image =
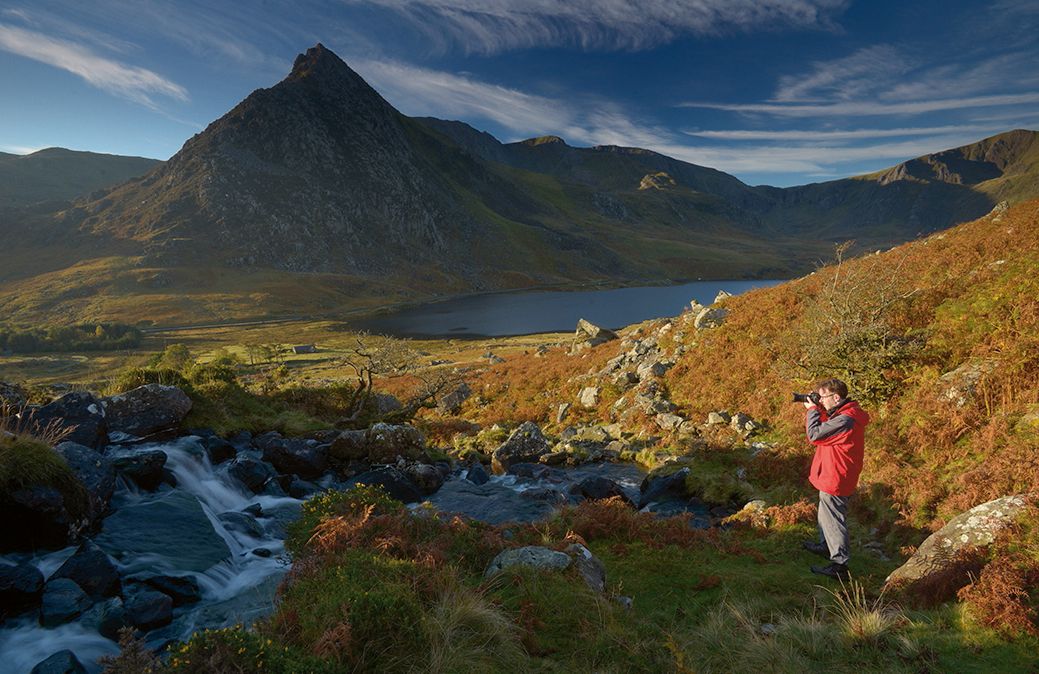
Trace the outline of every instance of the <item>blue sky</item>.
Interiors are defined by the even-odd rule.
[[[0,151],[22,153],[53,146],[164,159],[256,88],[272,86],[287,74],[295,55],[320,41],[335,51],[403,113],[463,120],[507,142],[544,134],[560,135],[573,145],[617,144],[651,148],[680,159],[730,172],[750,184],[795,185],[870,172],[915,156],[961,145],[1011,128],[1039,129],[1039,1],[1003,0],[996,2],[847,0],[382,0],[197,2],[193,0],[0,0]]]

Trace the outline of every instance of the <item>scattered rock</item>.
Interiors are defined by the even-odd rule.
[[[720,290],[717,294],[713,301],[713,304],[717,304],[723,301],[728,298],[733,296],[732,294],[724,290]]]
[[[405,473],[394,467],[388,466],[366,472],[352,478],[349,483],[351,486],[355,484],[376,485],[380,486],[392,497],[404,503],[414,503],[422,500],[422,495],[418,488]]]
[[[603,500],[615,497],[620,497],[630,503],[630,499],[621,487],[615,481],[602,477],[590,477],[583,480],[572,488],[572,493],[579,495],[588,500]]]
[[[942,571],[950,565],[959,550],[968,546],[987,546],[993,541],[997,533],[1012,523],[1018,514],[1025,509],[1027,502],[1023,494],[999,498],[977,506],[953,518],[940,530],[927,538],[908,561],[889,575],[885,585],[911,583]]]
[[[159,574],[144,577],[139,580],[150,587],[171,597],[174,606],[179,606],[199,601],[203,595],[197,579],[193,576],[176,576]]]
[[[565,553],[538,546],[526,546],[519,548],[504,550],[496,556],[488,566],[485,572],[485,577],[490,577],[507,569],[519,566],[531,568],[540,571],[554,571],[567,569],[572,562],[571,557]]]
[[[601,389],[598,387],[586,387],[581,392],[579,396],[579,401],[582,406],[586,408],[593,408],[598,406]]]
[[[749,416],[741,412],[738,412],[730,418],[730,427],[735,431],[744,435],[749,434],[758,429],[758,424],[752,420]]]
[[[383,423],[377,423],[370,428],[367,433],[368,458],[373,463],[387,464],[396,462],[398,458],[413,460],[418,459],[425,448],[425,439],[421,432],[412,426],[405,424],[395,425]]]
[[[112,461],[113,466],[117,473],[137,484],[140,488],[150,491],[156,490],[163,479],[163,469],[168,458],[166,452],[156,449],[154,450],[142,450],[127,454],[113,456]]]
[[[105,601],[97,603],[82,615],[80,622],[82,626],[95,630],[109,640],[118,641],[120,629],[129,625],[126,619],[123,601],[121,597],[114,597]]]
[[[90,499],[89,519],[91,525],[106,513],[116,485],[116,473],[111,461],[93,449],[73,442],[62,442],[55,447],[56,451],[64,457],[70,468],[86,489]]]
[[[605,591],[606,581],[606,574],[604,564],[583,545],[574,543],[567,547],[565,552],[570,557],[582,578],[591,589],[600,593]]]
[[[258,460],[242,456],[235,459],[229,464],[228,474],[237,479],[247,488],[254,493],[259,493],[266,482],[277,474],[273,467],[266,463]]]
[[[462,404],[472,395],[472,391],[468,384],[463,382],[441,398],[438,403],[438,408],[442,413],[453,414],[457,414],[461,408]]]
[[[542,455],[550,451],[548,442],[537,425],[529,421],[522,424],[514,430],[507,440],[494,450],[492,457],[492,467],[495,472],[500,473],[506,472],[511,465],[522,462],[526,463],[537,462]]]
[[[641,509],[652,503],[667,500],[684,500],[688,498],[686,486],[686,480],[690,472],[689,467],[684,467],[669,474],[659,474],[650,473],[643,480],[640,486],[640,498],[638,506]]]
[[[539,463],[546,465],[558,465],[566,462],[570,455],[565,451],[553,451],[543,455],[539,459]]]
[[[259,539],[263,537],[263,529],[256,519],[245,512],[232,511],[228,511],[218,515],[217,517],[228,531],[244,534],[253,538]]]
[[[40,615],[40,624],[45,627],[54,627],[69,622],[77,617],[93,603],[85,592],[72,580],[65,578],[60,578],[46,583],[43,591]]]
[[[559,404],[555,418],[555,422],[560,425],[566,418],[571,406],[571,402],[564,402]]]
[[[612,331],[594,324],[582,318],[578,322],[571,348],[571,354],[590,348],[609,341],[617,339],[617,335]]]
[[[50,580],[65,578],[72,580],[94,600],[117,595],[121,588],[119,571],[105,552],[90,540],[83,542],[74,554],[50,576]]]
[[[481,463],[477,462],[473,462],[468,468],[465,479],[477,485],[481,485],[487,483],[490,478]]]
[[[21,410],[27,404],[28,395],[24,388],[16,384],[0,381],[0,407],[5,406],[15,412]]]
[[[37,605],[44,585],[44,579],[42,573],[32,563],[24,563],[17,565],[0,565],[0,618],[7,615],[14,615]]]
[[[305,479],[314,479],[319,477],[328,469],[328,446],[318,444],[315,440],[292,439],[283,439],[279,442],[272,441],[266,443],[263,447],[263,459],[273,465],[276,470],[284,474],[293,474]]]
[[[442,485],[444,481],[444,476],[433,466],[426,464],[415,463],[407,465],[404,471],[422,494],[427,496],[436,492]]]
[[[66,649],[53,654],[33,667],[29,674],[86,674],[87,671],[71,650]]]
[[[208,455],[210,461],[212,465],[217,465],[235,458],[237,454],[237,450],[233,444],[227,440],[214,435],[204,439],[202,443]]]
[[[328,452],[330,458],[337,462],[344,463],[355,460],[367,459],[368,454],[367,433],[363,430],[344,430],[332,442]]]
[[[723,308],[712,308],[708,307],[701,310],[694,320],[694,327],[698,330],[717,328],[723,324],[728,314],[728,310]]]
[[[654,418],[655,423],[663,430],[674,430],[681,426],[685,420],[680,416],[669,413],[662,414],[657,414]]]
[[[711,411],[707,417],[706,424],[710,426],[730,424],[732,418],[726,411]]]
[[[986,358],[971,360],[961,365],[956,369],[942,375],[939,379],[939,387],[943,398],[959,407],[963,407],[973,400],[977,386],[981,379],[995,369],[997,363],[996,359]]]
[[[145,588],[137,588],[124,597],[124,606],[125,618],[128,623],[144,631],[148,631],[169,624],[172,620],[172,613],[173,601],[171,597],[161,592]]]
[[[141,437],[150,435],[158,432],[177,428],[191,410],[192,404],[191,400],[180,388],[153,383],[102,400],[110,432],[120,432],[128,435]]]

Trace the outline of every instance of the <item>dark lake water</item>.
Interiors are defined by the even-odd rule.
[[[603,327],[618,328],[649,319],[678,315],[694,299],[705,305],[711,303],[719,291],[724,290],[734,295],[756,288],[776,285],[783,280],[722,280],[693,282],[681,285],[626,288],[605,290],[520,292],[474,295],[405,308],[395,312],[349,320],[350,328],[403,337],[461,337],[506,336],[550,332],[573,331],[579,318],[583,318]]]

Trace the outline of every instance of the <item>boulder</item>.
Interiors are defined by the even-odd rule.
[[[652,360],[641,363],[636,370],[636,376],[638,380],[645,380],[663,376],[670,367],[670,364],[657,360]]]
[[[724,301],[726,299],[733,296],[732,294],[724,290],[720,290],[714,299],[713,304],[717,304]]]
[[[318,444],[313,440],[291,439],[283,439],[278,442],[267,442],[263,447],[263,459],[273,465],[276,470],[284,474],[293,474],[305,479],[315,479],[321,476],[328,468],[328,446]]]
[[[414,463],[406,466],[404,470],[405,473],[422,494],[427,496],[436,492],[442,485],[444,481],[444,477],[438,469],[431,465],[418,463]]]
[[[0,494],[0,506],[4,514],[0,521],[0,553],[16,550],[54,549],[66,546],[85,525],[80,509],[74,504],[66,503],[65,495],[53,486],[37,485]]]
[[[465,479],[477,485],[481,485],[487,483],[490,479],[482,464],[478,462],[473,462],[468,468]]]
[[[457,414],[461,408],[462,404],[471,397],[472,391],[468,384],[463,382],[438,400],[438,408],[442,413],[453,414]]]
[[[243,456],[231,461],[228,468],[228,474],[238,480],[248,489],[254,493],[261,492],[265,483],[270,479],[276,476],[276,471],[268,464],[262,461]]]
[[[193,576],[178,576],[158,574],[134,579],[170,597],[173,602],[173,606],[179,606],[199,601],[203,595],[198,580]]]
[[[382,423],[377,423],[367,430],[368,459],[373,463],[395,463],[399,457],[410,460],[418,459],[425,448],[425,439],[421,432],[413,426],[406,424],[397,425]]]
[[[322,490],[320,486],[312,482],[304,480],[298,478],[294,478],[289,485],[287,491],[292,498],[304,499]]]
[[[731,423],[731,417],[726,411],[713,411],[708,414],[706,421],[706,424],[710,426],[723,425]]]
[[[64,457],[70,468],[86,489],[89,495],[90,503],[89,516],[92,524],[107,512],[116,484],[116,472],[111,460],[91,448],[72,442],[62,442],[55,447],[56,451]]]
[[[644,478],[640,486],[640,497],[638,507],[643,508],[651,503],[669,500],[684,500],[688,498],[686,486],[686,480],[690,472],[689,467],[685,467],[666,475],[651,473]]]
[[[161,592],[149,588],[137,587],[124,598],[124,610],[126,622],[143,631],[148,631],[169,624],[172,620],[172,611],[173,603],[172,598]]]
[[[583,580],[593,590],[600,593],[605,591],[606,583],[606,574],[604,564],[583,545],[574,543],[567,547],[565,552],[571,559]]]
[[[235,458],[237,454],[237,450],[233,444],[227,440],[214,435],[203,439],[202,444],[206,451],[212,465],[217,465]]]
[[[586,408],[593,408],[598,405],[601,391],[600,387],[585,387],[579,395],[579,401],[582,406]]]
[[[140,502],[122,506],[103,521],[101,532],[94,540],[97,545],[118,561],[124,555],[135,558],[147,556],[160,558],[170,567],[185,571],[203,572],[230,557],[230,551],[223,538],[219,537],[196,497],[181,491],[169,491]],[[146,569],[130,569],[131,573]]]
[[[559,571],[568,568],[572,562],[571,557],[565,553],[538,546],[526,546],[519,548],[504,550],[495,557],[485,570],[485,577],[490,577],[510,568],[519,567],[525,567],[534,569],[538,571]]]
[[[235,511],[227,511],[216,516],[228,531],[236,533],[244,534],[253,538],[259,539],[263,537],[263,529],[256,519],[247,513]]]
[[[83,626],[95,630],[109,640],[118,641],[119,637],[119,631],[124,627],[129,626],[125,614],[124,605],[121,597],[114,597],[105,601],[97,603],[82,615],[80,622]]]
[[[112,464],[116,472],[145,490],[154,491],[163,480],[164,474],[163,470],[167,460],[167,454],[161,450],[156,449],[152,450],[142,450],[124,454],[112,456]]]
[[[393,395],[385,393],[376,393],[370,400],[375,416],[380,418],[403,409],[403,405],[401,401]]]
[[[558,405],[555,418],[555,422],[560,425],[566,418],[572,405],[570,402],[563,402]]]
[[[40,624],[45,627],[54,627],[71,621],[78,617],[82,612],[91,606],[92,602],[86,593],[72,580],[65,578],[60,578],[46,583],[43,592],[40,613]]]
[[[119,571],[105,552],[91,541],[87,540],[83,542],[74,554],[50,576],[49,580],[67,578],[73,581],[94,600],[117,595],[121,588]]]
[[[176,387],[152,383],[131,390],[102,400],[110,432],[116,432],[138,437],[144,437],[158,432],[178,428],[191,409],[193,403],[186,393]]]
[[[974,359],[964,363],[955,369],[942,375],[939,379],[938,386],[942,397],[958,407],[963,407],[974,399],[976,387],[983,377],[993,371],[997,365],[997,360],[989,358]]]
[[[712,308],[708,307],[703,309],[699,312],[694,320],[694,327],[698,330],[717,328],[723,324],[728,314],[728,310],[723,308]]]
[[[674,430],[680,427],[685,420],[681,416],[671,413],[663,413],[655,415],[654,420],[658,427],[664,430]]]
[[[908,561],[887,577],[886,585],[912,583],[942,571],[952,564],[958,551],[967,546],[988,546],[1001,530],[1013,523],[1015,519],[1027,506],[1027,499],[1022,494],[999,498],[977,506],[953,518],[944,527],[927,538]]]
[[[14,615],[37,605],[44,586],[44,579],[42,573],[32,563],[24,563],[16,565],[0,565],[0,618],[9,615]]]
[[[730,427],[739,434],[749,434],[756,430],[758,427],[757,423],[753,421],[751,417],[741,412],[738,412],[730,418]]]
[[[571,353],[575,353],[582,350],[593,347],[606,342],[619,338],[613,331],[596,325],[582,318],[578,322],[575,332],[571,348]]]
[[[53,425],[68,432],[63,439],[93,448],[101,448],[107,444],[107,432],[108,428],[103,403],[88,392],[72,392],[64,395],[48,404],[34,410],[28,423],[40,429]]]
[[[71,650],[66,649],[57,652],[35,665],[30,672],[30,674],[86,674],[87,671]]]
[[[366,459],[368,455],[367,433],[363,430],[344,430],[331,443],[328,453],[330,458],[337,462],[344,463],[356,460]]]
[[[369,471],[356,476],[349,481],[348,485],[362,484],[382,487],[390,496],[404,503],[418,502],[422,500],[422,494],[418,488],[405,473],[394,467],[386,466]]]
[[[630,499],[621,487],[614,481],[604,477],[589,477],[577,484],[571,489],[571,493],[578,495],[589,500],[603,500],[615,497],[620,497],[630,504]]]
[[[522,462],[529,463],[538,461],[541,455],[549,453],[550,449],[548,442],[537,425],[529,421],[522,424],[510,434],[507,440],[494,450],[492,457],[492,468],[497,473],[505,473],[511,465]]]

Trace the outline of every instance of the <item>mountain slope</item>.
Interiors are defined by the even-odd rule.
[[[34,205],[40,202],[66,201],[121,183],[131,178],[145,174],[163,162],[152,159],[67,150],[62,148],[49,148],[26,155],[0,154],[0,209],[6,210]]]
[[[610,146],[575,148],[552,136],[505,144],[463,123],[403,116],[333,53],[318,45],[297,58],[288,77],[271,88],[257,90],[150,173],[49,214],[39,210],[0,222],[0,231],[15,244],[4,254],[0,310],[24,320],[68,318],[184,321],[292,314],[323,315],[381,303],[476,291],[596,283],[649,283],[696,278],[783,277],[801,273],[828,255],[834,241],[856,239],[864,246],[885,247],[989,212],[998,197],[1016,200],[1039,193],[1035,132],[1019,131],[909,162],[878,174],[793,188],[752,187],[727,174],[641,149]]]

